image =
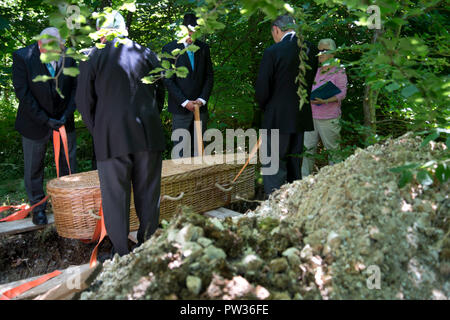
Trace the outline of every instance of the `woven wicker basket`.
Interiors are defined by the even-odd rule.
[[[182,164],[169,160],[163,161],[161,192],[161,199],[160,220],[170,220],[180,205],[190,207],[196,212],[204,212],[220,207],[229,203],[238,201],[237,196],[248,198],[253,197],[255,192],[254,185],[255,166],[250,163],[234,184],[232,181],[241,169],[245,154],[236,154],[236,160],[229,160],[224,156],[211,156],[203,157],[203,162],[199,164],[194,163],[199,160],[192,158],[193,164]],[[50,180],[47,185],[47,191],[51,199],[57,231],[60,236],[75,239],[90,239],[94,232],[98,217],[101,200],[100,186],[97,171],[90,171]],[[139,224],[132,196],[130,210],[130,231],[138,230]],[[221,160],[225,161],[221,164],[210,164]]]

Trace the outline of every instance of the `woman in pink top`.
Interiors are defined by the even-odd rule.
[[[304,144],[308,154],[315,154],[318,142],[320,137],[323,144],[327,150],[334,150],[339,147],[340,129],[339,121],[341,116],[341,101],[345,98],[347,90],[347,77],[344,69],[332,66],[324,65],[324,62],[334,57],[334,55],[326,53],[327,50],[336,50],[336,45],[333,39],[321,39],[318,45],[319,53],[318,61],[321,66],[318,69],[312,91],[329,81],[330,81],[342,91],[340,93],[330,98],[324,100],[319,98],[311,101],[311,105],[314,125],[315,130],[310,132],[305,132],[304,139]],[[314,159],[306,157],[304,157],[302,167],[302,177],[306,177],[312,172],[314,164]],[[330,160],[329,165],[334,164]]]

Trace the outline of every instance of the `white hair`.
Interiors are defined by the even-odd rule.
[[[126,31],[127,30],[125,20],[121,14],[118,11],[114,10],[110,13],[106,14],[106,16],[101,18],[97,19],[96,24],[97,29],[110,29],[122,31]]]
[[[62,42],[60,34],[58,29],[54,27],[48,27],[41,31],[40,36],[47,35],[54,37],[61,43]],[[48,38],[44,39],[41,39],[41,42],[44,44],[48,43],[54,39]]]
[[[321,39],[318,44],[319,47],[321,44],[326,45],[329,47],[329,50],[336,50],[336,45],[334,40],[332,39],[329,38],[325,39]]]

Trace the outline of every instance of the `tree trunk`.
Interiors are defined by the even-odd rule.
[[[375,111],[379,90],[373,90],[370,85],[366,85],[364,95],[363,101],[364,121],[364,125],[370,128],[369,134],[376,134],[376,109]],[[375,30],[374,35],[372,40],[372,44],[376,43],[378,38],[382,34],[382,30]]]
[[[372,133],[376,133],[376,115],[375,111],[378,92],[373,90],[369,84],[365,88],[364,98],[363,101],[364,121],[364,125],[370,128]]]

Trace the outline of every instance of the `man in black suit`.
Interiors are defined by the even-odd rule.
[[[113,11],[101,28],[120,33],[124,36],[105,43],[105,47],[101,49],[95,48],[80,73],[76,97],[77,105],[87,127],[93,136],[102,198],[102,204],[106,229],[114,247],[113,252],[123,255],[129,253],[128,243],[131,185],[133,186],[134,202],[140,225],[137,236],[140,245],[157,230],[159,219],[161,174],[162,166],[162,152],[165,148],[165,141],[160,116],[163,103],[155,98],[164,96],[157,92],[157,86],[144,84],[141,79],[160,64],[157,57],[152,51],[126,38],[126,28],[124,18],[117,12]]]
[[[58,43],[53,46],[60,50],[64,49],[61,40],[58,29],[54,28],[47,28],[42,31],[41,36],[46,34],[48,38],[40,40],[36,43],[13,52],[13,61],[12,72],[13,84],[19,103],[15,126],[16,130],[22,135],[22,139],[24,158],[24,179],[26,191],[31,205],[37,204],[46,196],[43,189],[44,169],[44,162],[47,145],[52,138],[54,130],[58,130],[64,124],[67,132],[69,151],[69,160],[72,173],[76,171],[76,136],[74,122],[76,78],[64,75],[61,71],[58,77],[58,86],[64,97],[60,96],[56,90],[56,81],[52,79],[44,82],[33,82],[34,78],[40,75],[53,76],[57,75],[61,68],[76,67],[74,59],[68,58],[62,59],[45,64],[40,61],[40,54],[47,52],[46,46],[52,46],[50,42]],[[33,209],[33,223],[38,225],[47,224],[47,218],[45,213],[46,203],[43,203]],[[59,162],[61,176],[70,174],[63,151]]]
[[[176,67],[184,66],[188,68],[190,74],[185,78],[181,78],[174,75],[164,82],[167,87],[169,95],[168,102],[168,110],[173,114],[172,123],[172,130],[184,129],[189,131],[191,136],[191,155],[194,154],[194,109],[196,105],[200,106],[200,119],[202,123],[202,133],[206,132],[208,117],[208,112],[207,103],[213,87],[213,70],[209,45],[197,39],[193,44],[200,48],[194,53],[191,50],[179,56],[176,62]],[[183,25],[187,27],[189,32],[189,36],[185,42],[181,43],[175,40],[167,44],[163,47],[162,51],[170,54],[174,49],[178,49],[182,50],[193,43],[191,37],[197,25],[197,19],[194,14],[186,14],[183,21]],[[190,155],[180,152],[179,157],[189,157]],[[182,138],[174,143],[176,144],[180,143]]]
[[[268,130],[268,148],[270,152],[272,144],[279,143],[279,171],[275,174],[263,175],[265,193],[269,194],[286,182],[292,182],[301,178],[301,159],[297,156],[303,152],[303,132],[314,130],[310,103],[305,103],[300,111],[299,98],[297,93],[299,84],[295,80],[299,73],[299,59],[300,49],[297,43],[298,39],[292,27],[295,23],[294,19],[286,14],[278,17],[272,24],[271,29],[275,44],[266,49],[263,56],[255,88],[256,98],[260,107],[264,111],[264,116],[262,128]],[[308,63],[311,67],[306,73],[305,78],[309,96],[317,69],[316,54],[312,45],[306,42],[307,48]],[[279,141],[271,141],[271,129],[279,129]],[[277,155],[269,155],[273,157]]]

